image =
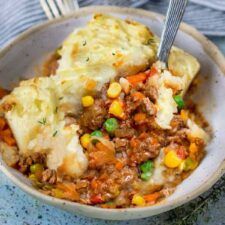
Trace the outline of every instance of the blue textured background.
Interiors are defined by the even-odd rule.
[[[126,225],[167,225],[172,224],[165,221],[168,217],[168,212],[160,215],[145,219],[129,221],[106,221],[88,218],[74,215],[44,204],[23,193],[23,192],[12,184],[4,175],[0,173],[0,225],[59,225],[85,225],[89,224],[98,225]],[[198,217],[198,225],[206,225],[204,224],[212,225],[225,225],[225,193],[224,193],[216,203],[210,205],[207,211],[203,215]],[[219,47],[225,55],[225,38],[220,38],[211,38]]]

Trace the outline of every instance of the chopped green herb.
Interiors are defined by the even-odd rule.
[[[54,112],[57,113],[58,111],[58,107],[56,107]]]
[[[179,110],[181,110],[185,105],[185,104],[181,96],[179,95],[177,95],[173,97],[175,102],[176,102],[177,105]]]
[[[149,38],[149,40],[147,41],[147,45],[150,45],[155,44],[155,40],[154,37],[153,37]]]
[[[57,135],[58,131],[57,130],[53,133],[53,137],[55,137]]]
[[[115,54],[113,51],[112,55],[114,56]]]
[[[37,122],[43,125],[45,125],[47,121],[46,118],[41,119],[43,120],[41,120]]]
[[[86,40],[83,42],[83,46],[86,46],[87,43]]]
[[[59,100],[62,100],[63,98],[64,97],[59,97]]]
[[[89,60],[89,56],[86,60],[87,63]]]

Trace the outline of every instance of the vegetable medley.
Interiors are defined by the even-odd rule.
[[[156,101],[157,99],[157,89],[148,82],[151,77],[155,75],[157,71],[154,65],[149,71],[126,77],[120,77],[111,82],[104,85],[100,92],[83,96],[81,100],[83,108],[82,113],[74,120],[80,125],[79,135],[81,144],[89,161],[88,170],[79,178],[75,179],[68,176],[62,177],[57,177],[57,171],[48,169],[46,165],[46,155],[38,153],[28,157],[20,155],[16,157],[14,167],[26,174],[36,187],[43,192],[56,197],[79,202],[86,204],[95,205],[106,208],[116,208],[136,206],[143,206],[155,204],[174,191],[174,187],[178,184],[196,168],[204,155],[204,141],[199,138],[194,138],[187,135],[187,122],[188,118],[193,116],[192,109],[185,105],[184,101],[179,93],[175,93],[173,98],[177,105],[178,113],[172,118],[170,131],[163,129],[156,123],[155,118],[157,111]],[[5,120],[0,117],[0,137],[6,144],[15,148],[16,142]],[[3,151],[3,157],[7,162],[7,154]]]

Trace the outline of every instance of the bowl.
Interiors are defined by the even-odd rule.
[[[201,62],[201,81],[193,97],[213,129],[213,137],[210,143],[206,148],[207,154],[197,169],[185,180],[180,184],[172,195],[163,201],[153,206],[138,208],[114,209],[105,209],[76,203],[54,198],[43,194],[33,188],[27,178],[15,170],[6,166],[6,164],[0,158],[0,169],[8,178],[24,191],[36,198],[49,204],[66,210],[76,214],[81,214],[90,217],[114,220],[124,220],[148,217],[154,215],[170,210],[191,200],[209,189],[223,174],[225,170],[225,142],[224,133],[225,121],[224,117],[225,109],[225,104],[222,103],[225,95],[225,59],[216,46],[194,28],[186,24],[182,24],[174,44],[195,56]],[[158,35],[162,32],[164,16],[144,10],[136,9],[98,6],[84,8],[66,17],[47,22],[33,28],[22,34],[7,46],[0,53],[0,84],[4,87],[9,88],[19,80],[29,78],[33,75],[37,74],[37,69],[50,53],[56,49],[65,38],[71,32],[76,28],[84,26],[90,19],[94,13],[105,13],[120,17],[133,19],[147,25]]]

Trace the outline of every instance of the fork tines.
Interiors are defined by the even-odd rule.
[[[70,13],[73,11],[77,10],[79,7],[77,0],[40,0],[40,2],[48,18],[51,19],[59,17]]]

